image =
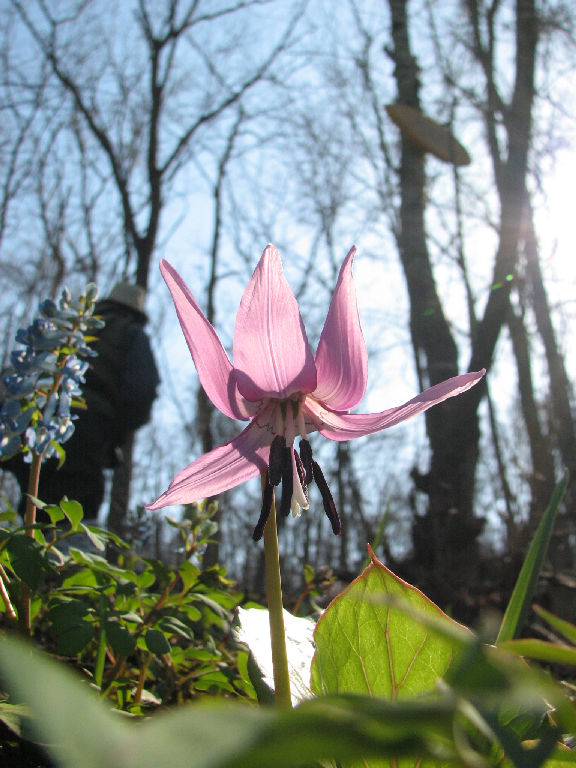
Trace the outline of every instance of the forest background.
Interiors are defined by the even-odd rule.
[[[353,242],[359,247],[355,270],[361,320],[370,351],[369,388],[361,410],[380,410],[405,402],[419,390],[460,372],[487,368],[485,383],[414,422],[365,440],[317,447],[343,519],[343,536],[333,538],[317,497],[302,518],[283,522],[280,543],[286,593],[299,594],[305,564],[329,568],[343,580],[358,572],[370,541],[381,558],[463,619],[480,594],[498,596],[514,578],[528,541],[565,466],[572,477],[550,553],[556,577],[573,570],[576,539],[576,430],[572,381],[576,372],[568,353],[574,334],[573,194],[576,45],[576,11],[571,2],[524,0],[356,0],[236,0],[138,0],[0,1],[0,264],[2,367],[7,364],[16,328],[26,325],[42,297],[95,280],[103,296],[123,276],[148,288],[149,329],[162,377],[162,390],[151,422],[126,449],[132,459],[110,479],[112,503],[109,525],[119,531],[193,458],[237,434],[240,429],[213,409],[201,390],[157,264],[164,256],[179,270],[229,349],[241,293],[267,241],[278,246],[314,348],[341,262]],[[204,558],[219,561],[249,594],[262,591],[262,551],[249,537],[260,508],[257,481],[219,498],[220,537]],[[412,119],[400,129],[385,106],[410,106]],[[426,136],[410,134],[415,114],[427,115]],[[3,473],[3,492],[13,500],[13,482]],[[164,539],[158,541],[167,560],[177,556]]]

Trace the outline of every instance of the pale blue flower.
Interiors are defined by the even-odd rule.
[[[95,284],[88,284],[84,296],[73,302],[70,294],[65,288],[58,304],[49,298],[39,305],[39,314],[27,328],[17,330],[16,341],[24,346],[11,354],[12,370],[2,378],[7,397],[0,410],[0,459],[9,457],[22,450],[28,459],[34,454],[47,458],[58,453],[57,446],[70,438],[75,428],[71,411],[74,399],[81,396],[80,384],[84,384],[88,361],[80,358],[96,356],[96,352],[87,345],[84,336],[86,332],[92,333],[105,325],[101,319],[92,316],[97,295]]]

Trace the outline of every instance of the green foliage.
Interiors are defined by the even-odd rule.
[[[556,746],[560,729],[569,730],[576,726],[576,713],[557,685],[526,667],[520,660],[485,645],[432,611],[423,618],[421,628],[428,634],[432,652],[435,642],[449,643],[456,652],[455,661],[444,681],[429,691],[402,701],[354,694],[321,696],[288,711],[206,700],[156,715],[142,723],[135,723],[111,712],[90,688],[63,666],[34,652],[21,641],[4,637],[0,642],[0,673],[15,697],[26,702],[33,718],[32,725],[39,740],[52,745],[51,752],[62,768],[76,767],[123,768],[233,768],[294,767],[334,761],[333,765],[392,766],[453,766],[519,768],[565,768],[576,764],[576,754]],[[530,725],[518,732],[513,715],[517,711],[529,716]],[[412,622],[420,605],[411,598],[405,611]],[[559,730],[547,722],[549,708],[554,707]],[[537,743],[525,741],[530,736],[538,739]]]
[[[231,621],[241,595],[234,592],[222,568],[201,569],[199,557],[216,524],[211,520],[216,507],[192,506],[182,522],[171,521],[181,542],[181,565],[172,568],[157,559],[137,557],[114,535],[83,523],[82,506],[64,498],[59,505],[36,504],[50,517],[51,524],[36,524],[33,537],[26,535],[24,527],[0,528],[0,575],[4,584],[5,600],[0,606],[6,621],[17,621],[22,582],[31,590],[36,608],[32,628],[36,640],[61,656],[70,657],[117,708],[139,715],[152,706],[180,702],[202,695],[255,696],[247,675],[239,673],[237,659],[239,654],[245,667],[246,653],[231,642]],[[114,558],[105,557],[106,545]]]
[[[31,704],[40,738],[55,745],[53,752],[63,767],[148,768],[186,766],[191,768],[293,766],[319,758],[330,758],[338,754],[348,757],[391,749],[404,750],[422,747],[426,740],[413,736],[416,724],[431,721],[448,734],[450,711],[430,711],[425,707],[403,705],[399,708],[367,698],[317,700],[281,715],[270,709],[220,705],[183,707],[139,725],[125,721],[106,710],[93,694],[66,670],[14,640],[3,639],[0,645],[0,669],[18,695]]]
[[[511,765],[521,768],[542,765],[556,747],[560,732],[548,717],[549,702],[554,701],[567,733],[576,726],[576,712],[560,688],[515,658],[484,645],[469,631],[449,618],[419,591],[397,577],[372,555],[372,563],[331,605],[318,622],[315,634],[316,652],[312,665],[312,691],[317,694],[367,694],[400,704],[406,700],[428,706],[430,719],[420,724],[418,734],[422,738],[426,733],[430,741],[417,755],[396,753],[393,759],[367,759],[349,764],[383,768],[416,768],[447,763],[451,765]],[[434,723],[431,715],[450,711],[450,737]],[[523,744],[528,740],[539,740],[533,751]],[[434,756],[432,763],[421,758]]]
[[[538,614],[567,642],[561,643],[510,639],[491,647],[450,618],[417,589],[398,578],[371,554],[371,563],[327,609],[315,626],[313,659],[310,620],[285,615],[292,680],[304,700],[292,710],[253,705],[254,690],[248,681],[249,657],[228,640],[233,609],[240,604],[221,568],[201,570],[197,556],[213,531],[212,509],[194,504],[181,522],[171,521],[182,542],[183,560],[177,568],[150,558],[138,558],[123,548],[113,564],[100,554],[64,544],[84,531],[76,507],[65,502],[47,513],[66,527],[38,526],[28,544],[13,543],[26,535],[21,529],[0,528],[0,558],[10,595],[17,604],[19,579],[36,583],[34,637],[49,649],[76,662],[76,673],[6,634],[0,640],[0,678],[11,699],[0,703],[0,718],[9,729],[35,734],[62,768],[137,768],[252,768],[312,766],[349,768],[567,768],[576,764],[576,752],[566,746],[576,732],[576,711],[569,689],[526,662],[523,656],[576,665],[576,626],[538,608]],[[273,683],[268,650],[267,611],[241,608],[239,636],[251,647],[258,666],[258,684],[266,694]],[[539,568],[543,557],[542,528],[551,525],[546,515],[527,559],[531,570]],[[530,588],[517,588],[505,622],[510,632],[510,615],[523,616]],[[520,585],[534,583],[534,573],[523,572]],[[89,532],[102,545],[106,533],[94,529]],[[117,709],[147,718],[123,718]],[[314,571],[307,569],[307,584],[314,584]]]

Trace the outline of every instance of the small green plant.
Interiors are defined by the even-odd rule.
[[[247,651],[235,647],[231,634],[232,615],[242,596],[234,592],[223,568],[201,569],[199,555],[217,526],[212,519],[216,505],[192,505],[181,522],[171,521],[182,542],[181,564],[171,567],[158,559],[135,556],[117,536],[83,523],[81,505],[64,498],[58,506],[34,502],[52,519],[50,524],[37,524],[32,538],[26,536],[24,528],[0,528],[0,562],[8,595],[2,607],[7,620],[16,618],[11,599],[25,585],[32,597],[32,632],[37,641],[58,655],[72,660],[117,708],[133,713],[142,713],[151,707],[182,702],[200,695],[255,696],[246,674]],[[116,549],[114,563],[105,557],[106,544]]]
[[[314,630],[316,651],[311,666],[311,697],[292,709],[246,706],[246,702],[199,701],[154,715],[139,724],[122,719],[60,665],[9,637],[0,641],[0,672],[15,700],[27,702],[28,711],[4,703],[0,715],[6,722],[22,722],[32,717],[32,727],[61,768],[157,768],[252,768],[312,766],[385,768],[567,768],[576,764],[576,753],[565,744],[576,731],[576,709],[563,687],[507,649],[487,645],[464,627],[453,621],[416,589],[394,575],[371,554],[370,566],[327,608]],[[562,627],[571,638],[573,627]]]
[[[4,376],[2,382],[6,395],[0,409],[0,460],[6,460],[20,454],[29,465],[24,521],[26,535],[32,539],[34,535],[40,472],[43,462],[51,457],[58,457],[60,467],[65,459],[65,452],[62,446],[75,431],[73,408],[86,408],[81,388],[88,365],[87,359],[98,354],[87,345],[94,340],[93,333],[103,327],[103,321],[93,315],[98,294],[96,284],[89,283],[83,293],[75,301],[65,288],[57,305],[49,298],[40,303],[37,314],[30,326],[18,330],[15,340],[22,346],[11,353],[12,366]],[[31,598],[28,583],[23,581],[18,597],[19,601],[18,617],[21,628],[29,633],[31,625]],[[24,556],[26,551],[31,553],[34,545],[15,539],[10,542],[12,548],[19,548],[19,556]],[[6,585],[0,587],[5,602]],[[32,556],[31,562],[38,564],[38,559]]]

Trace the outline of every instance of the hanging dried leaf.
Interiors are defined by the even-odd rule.
[[[453,135],[447,126],[442,125],[425,116],[421,111],[404,104],[391,104],[384,107],[393,122],[398,126],[405,136],[417,145],[423,150],[432,154],[443,161],[459,166],[469,165],[471,161],[470,155],[467,151]]]

